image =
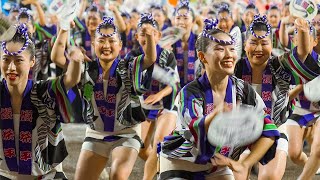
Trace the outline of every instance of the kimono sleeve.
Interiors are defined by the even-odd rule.
[[[313,71],[314,67],[309,63],[303,63],[298,57],[297,51],[297,47],[296,46],[293,50],[279,57],[279,60],[284,67],[292,73],[300,78],[305,81],[310,81],[318,76],[319,74]],[[309,58],[312,58],[309,54],[304,62],[311,61],[313,60]]]
[[[277,142],[278,138],[279,140],[280,135],[279,131],[278,131],[276,126],[271,119],[271,116],[265,110],[263,116],[264,116],[263,120],[264,122],[263,131],[261,135],[261,137],[267,137],[272,138],[272,137],[276,139],[276,140],[274,143],[265,154],[261,160],[259,162],[263,165],[267,164],[270,161],[275,157]],[[256,93],[256,108],[259,109],[265,109],[265,105],[259,94]]]
[[[153,69],[153,65],[152,65],[148,68],[145,70],[143,70],[143,68],[144,54],[142,54],[133,59],[132,61],[128,62],[129,64],[129,73],[131,77],[131,81],[133,85],[133,88],[137,94],[142,94],[149,90],[151,86],[152,75]]]
[[[54,110],[57,116],[57,120],[61,122],[68,123],[74,122],[74,114],[71,103],[73,102],[76,97],[76,95],[74,91],[73,93],[74,88],[69,90],[68,92],[66,91],[63,79],[63,75],[54,79],[53,79],[45,81],[38,83],[37,88],[38,97],[41,96],[42,101],[46,106],[47,110],[48,109]]]

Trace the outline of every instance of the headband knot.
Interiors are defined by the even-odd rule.
[[[156,22],[153,17],[151,13],[143,13],[142,15],[141,13],[141,18],[138,24],[138,27],[141,27],[144,23],[148,23],[152,24],[153,27],[156,27]]]
[[[214,19],[205,19],[204,21],[205,25],[204,29],[201,34],[202,34],[202,36],[210,39],[211,40],[223,45],[231,45],[235,43],[235,42],[234,38],[227,33],[225,34],[228,34],[231,38],[231,40],[230,41],[226,41],[218,39],[208,33],[210,30],[217,29],[216,27],[218,23],[218,20]],[[223,32],[222,30],[221,32]]]
[[[207,31],[211,30],[212,29],[217,27],[219,21],[216,19],[205,19],[204,21],[205,25],[204,30]]]
[[[16,33],[18,33],[22,35],[25,39],[25,43],[24,44],[21,48],[21,49],[16,52],[9,52],[6,47],[6,41],[3,41],[2,44],[2,48],[5,54],[12,56],[16,56],[20,54],[27,48],[30,43],[30,40],[28,34],[28,29],[26,25],[27,24],[21,23],[23,24],[19,24],[15,25],[16,31],[17,29]]]
[[[252,35],[257,38],[260,39],[262,39],[268,36],[271,32],[271,27],[267,20],[267,19],[266,15],[260,16],[260,14],[256,14],[258,15],[254,15],[254,18],[252,23],[250,24],[249,29]],[[259,36],[254,32],[253,27],[257,24],[260,23],[266,25],[267,29],[267,31],[265,35]]]
[[[96,32],[100,35],[104,37],[110,37],[117,33],[117,29],[114,23],[114,19],[111,17],[104,16],[103,19],[102,17],[103,22],[99,24],[96,30]],[[103,25],[109,25],[113,27],[114,31],[114,32],[109,34],[105,34],[101,33],[101,31],[100,30]]]

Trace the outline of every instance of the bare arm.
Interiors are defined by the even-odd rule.
[[[83,14],[84,13],[88,2],[86,1],[88,0],[82,0],[81,2],[80,9],[77,15],[77,17],[81,19]]]
[[[156,62],[157,54],[156,49],[156,45],[154,37],[155,37],[155,33],[157,33],[157,30],[152,27],[152,25],[148,24],[140,30],[146,34],[146,48],[145,57],[143,63],[143,69],[146,69]]]
[[[69,64],[63,80],[66,90],[68,90],[70,89],[80,82],[81,74],[81,65],[84,59],[84,57],[80,49],[76,47],[72,47],[69,54],[70,62]]]
[[[68,31],[67,31],[60,29],[59,34],[58,32],[57,38],[53,46],[51,54],[51,58],[54,63],[61,68],[65,69],[67,66],[65,54],[64,54],[66,47],[68,36]]]
[[[288,33],[286,29],[286,25],[288,24],[288,17],[284,17],[286,18],[283,18],[280,25],[279,34],[280,43],[285,47],[288,47]]]
[[[303,86],[304,85],[300,84],[298,85],[293,89],[289,91],[289,100],[291,101],[292,100],[299,95],[299,92],[300,94],[303,90]]]
[[[310,52],[310,45],[311,47],[310,40],[310,30],[308,22],[304,19],[303,18],[299,18],[295,20],[295,26],[296,26],[298,31],[297,38],[298,38],[297,41],[298,42],[297,47],[297,52],[299,59],[303,62],[304,62]]]
[[[110,5],[109,8],[113,13],[114,15],[115,21],[120,32],[125,32],[127,28],[125,22],[122,17],[117,7],[113,5]]]
[[[23,5],[27,5],[30,4],[35,6],[38,14],[39,19],[39,23],[41,26],[45,26],[46,24],[46,20],[44,12],[39,1],[35,0],[24,0],[21,2]]]

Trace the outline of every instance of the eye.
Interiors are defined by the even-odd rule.
[[[256,45],[256,42],[254,41],[250,41],[251,46],[252,45]]]
[[[230,51],[235,51],[235,48],[230,48]]]

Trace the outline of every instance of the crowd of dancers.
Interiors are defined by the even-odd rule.
[[[249,179],[252,167],[258,167],[258,180],[276,180],[284,177],[288,157],[295,165],[303,167],[303,172],[295,179],[308,180],[320,173],[320,121],[320,105],[318,101],[308,97],[305,84],[317,79],[320,74],[320,8],[311,21],[289,12],[290,0],[268,3],[261,1],[241,1],[245,6],[237,6],[238,2],[233,0],[192,3],[186,0],[179,1],[175,6],[158,2],[147,5],[143,13],[134,8],[129,12],[122,11],[122,1],[107,2],[108,6],[83,0],[68,1],[63,12],[53,14],[38,0],[23,0],[21,6],[13,6],[7,16],[2,14],[0,20],[1,61],[0,108],[0,179],[56,179],[97,180],[111,157],[109,176],[113,180],[128,179],[138,156],[145,161],[142,180],[159,179]],[[232,111],[241,105],[251,107],[262,112],[263,129],[259,138],[246,146],[234,147],[229,144],[213,145],[209,139],[209,126],[219,114]],[[87,126],[74,177],[66,177],[61,166],[68,154],[61,123],[82,123]],[[296,5],[311,6],[313,1],[297,0]],[[165,38],[180,37],[176,40],[164,42],[163,32],[172,32]],[[303,148],[305,144],[310,146],[310,154],[306,155]],[[231,132],[243,127],[229,127]],[[221,133],[215,138],[220,138],[226,134]]]

